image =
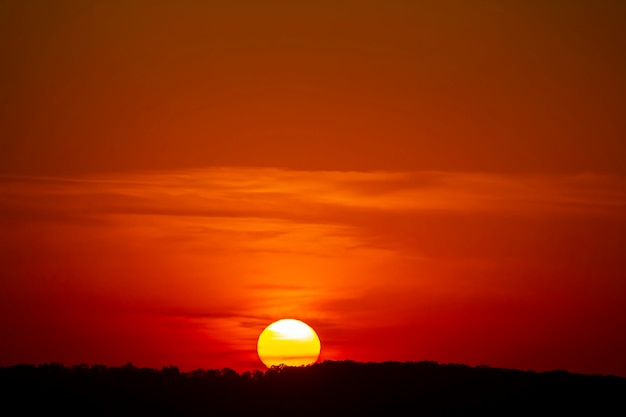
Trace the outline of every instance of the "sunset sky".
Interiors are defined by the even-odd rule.
[[[182,370],[231,368],[239,372],[265,368],[256,353],[257,337],[268,324],[282,318],[297,318],[313,326],[322,343],[320,361],[349,359],[359,361],[433,361],[542,371],[555,369],[626,376],[626,12],[626,2],[583,0],[279,1],[70,1],[0,0],[0,365],[55,362],[156,367],[178,365]]]

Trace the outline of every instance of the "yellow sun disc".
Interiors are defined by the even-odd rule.
[[[311,327],[302,321],[293,319],[283,319],[275,322],[266,327],[260,335],[257,344],[257,350],[260,360],[268,367],[283,364],[289,366],[296,366],[309,365],[315,363],[319,357],[321,345],[319,337]]]

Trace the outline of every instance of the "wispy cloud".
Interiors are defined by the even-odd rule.
[[[324,220],[326,216],[333,217],[336,210],[351,211],[398,212],[442,211],[457,212],[491,211],[524,214],[574,213],[585,214],[622,214],[626,208],[626,182],[624,178],[591,174],[569,175],[508,175],[484,173],[299,171],[263,168],[214,168],[171,172],[144,172],[93,176],[80,179],[5,177],[0,179],[2,209],[78,211],[89,212],[157,214],[220,217],[255,217]]]

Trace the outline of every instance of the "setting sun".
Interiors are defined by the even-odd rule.
[[[294,366],[309,365],[315,363],[319,357],[321,344],[318,336],[314,330],[308,325],[301,321],[293,319],[283,319],[275,322],[266,327],[258,338],[257,347],[258,356],[267,367],[283,364],[289,366]]]

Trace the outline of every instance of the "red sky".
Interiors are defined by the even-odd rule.
[[[264,368],[256,355],[256,338],[268,323],[287,316],[304,320],[318,332],[322,343],[321,359],[371,361],[434,361],[512,368],[626,375],[626,77],[625,5],[621,2],[579,1],[439,1],[227,2],[193,1],[35,2],[3,1],[0,9],[0,365],[52,362],[160,367],[174,364],[185,370],[229,367],[238,371]]]

